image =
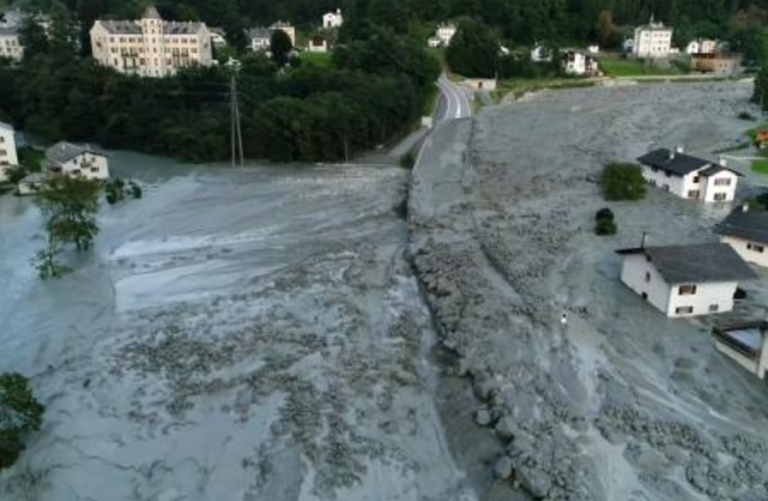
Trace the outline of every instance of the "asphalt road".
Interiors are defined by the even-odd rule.
[[[472,91],[465,87],[452,82],[444,73],[437,82],[442,94],[435,119],[435,125],[452,120],[471,117],[472,113],[472,108],[471,101]]]

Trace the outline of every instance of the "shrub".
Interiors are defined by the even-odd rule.
[[[416,157],[412,151],[410,151],[404,155],[400,159],[400,164],[402,168],[409,170],[413,169],[415,165],[416,161]]]
[[[599,210],[596,215],[596,221],[604,220],[608,220],[612,221],[616,218],[612,210],[608,208],[604,208],[600,210]]]
[[[36,401],[29,385],[29,380],[18,374],[2,374],[0,378],[0,470],[11,466],[18,458],[24,447],[23,441],[28,434],[39,430],[42,425],[42,419],[45,409],[41,404]]]
[[[615,221],[611,219],[599,219],[597,223],[595,231],[597,235],[602,236],[615,235],[617,232],[617,227]]]
[[[604,168],[599,180],[599,184],[602,190],[605,199],[611,201],[629,200],[634,201],[644,198],[646,194],[646,183],[643,177],[640,166],[629,163],[614,163],[607,164]]]
[[[138,199],[142,198],[143,194],[143,190],[142,189],[139,185],[132,181],[131,180],[130,185],[131,194],[134,199]]]
[[[756,117],[749,113],[745,111],[741,111],[737,116],[739,119],[743,120],[752,121],[756,120]]]

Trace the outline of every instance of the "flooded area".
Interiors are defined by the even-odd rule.
[[[99,219],[102,230],[94,254],[74,259],[75,272],[58,281],[42,282],[29,262],[41,244],[39,215],[30,199],[0,198],[0,368],[31,375],[36,392],[47,407],[44,429],[33,438],[20,464],[0,475],[0,498],[12,500],[326,500],[471,500],[475,498],[453,463],[431,393],[436,383],[435,368],[427,361],[434,338],[429,315],[404,255],[407,237],[404,207],[409,172],[395,167],[357,165],[230,168],[226,166],[192,167],[153,157],[117,152],[110,158],[113,175],[136,179],[144,186],[144,198],[111,206],[103,204]]]

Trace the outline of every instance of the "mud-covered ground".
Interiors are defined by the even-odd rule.
[[[758,112],[749,103],[749,83],[647,85],[542,93],[519,102],[485,110],[477,120],[452,123],[430,141],[414,176],[410,206],[411,248],[419,276],[440,327],[441,350],[453,373],[439,394],[446,418],[453,451],[473,478],[483,500],[724,500],[755,501],[768,499],[768,386],[715,351],[708,336],[713,321],[765,318],[768,311],[768,272],[760,270],[761,280],[745,284],[750,299],[731,314],[696,320],[670,321],[619,283],[620,261],[614,250],[639,244],[643,231],[649,232],[652,245],[713,241],[712,226],[733,208],[686,202],[655,190],[642,202],[605,204],[594,182],[603,164],[610,160],[631,161],[652,147],[685,144],[690,153],[706,155],[732,144],[749,125],[735,118],[740,111]],[[620,232],[616,237],[600,238],[593,234],[595,212],[608,204],[616,214]],[[559,323],[563,312],[570,314],[567,329]],[[468,432],[471,421],[486,433]],[[739,196],[745,196],[751,188],[742,186]]]
[[[101,232],[94,255],[72,261],[76,272],[58,281],[40,282],[29,261],[39,247],[39,215],[30,201],[0,196],[0,368],[32,376],[35,391],[47,408],[43,430],[34,435],[19,465],[0,474],[0,499],[10,501],[185,501],[398,500],[469,501],[475,498],[455,466],[431,395],[436,379],[427,360],[434,338],[429,315],[404,255],[407,233],[404,211],[408,173],[396,167],[356,166],[253,167],[239,172],[224,168],[193,168],[150,157],[115,152],[111,159],[113,173],[138,179],[145,187],[144,199],[101,208]]]

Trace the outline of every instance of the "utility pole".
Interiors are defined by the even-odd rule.
[[[237,76],[240,66],[240,62],[231,57],[227,64],[230,68],[231,72],[230,92],[231,96],[231,156],[233,168],[238,166],[242,167],[244,163],[244,156],[242,136],[241,119],[239,109],[239,101],[237,91]]]

